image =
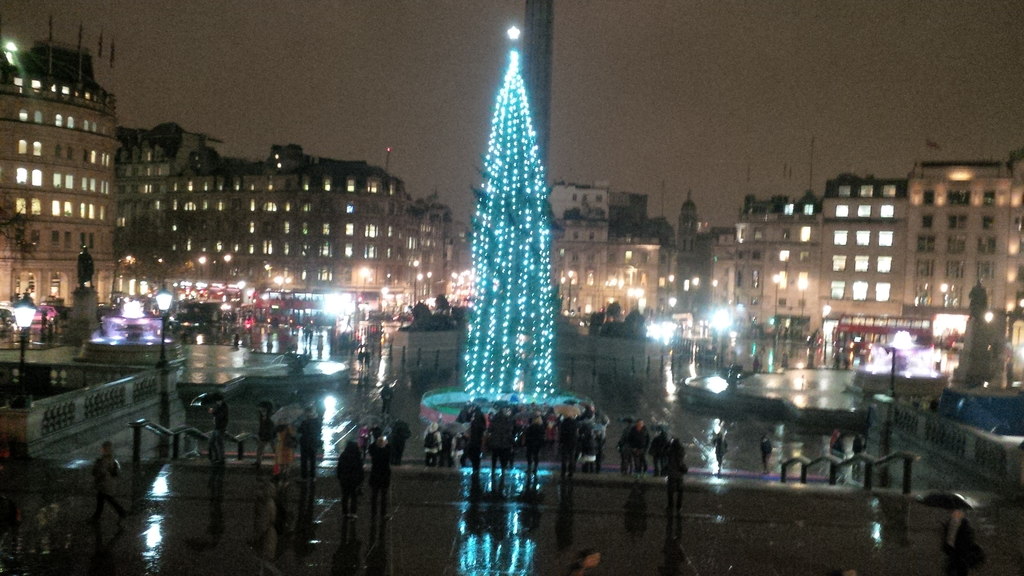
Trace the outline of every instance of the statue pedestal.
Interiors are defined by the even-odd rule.
[[[968,322],[964,340],[964,347],[960,354],[959,364],[952,377],[953,384],[959,388],[973,388],[986,385],[993,388],[1006,388],[1004,346],[1001,335],[1005,332],[1001,319],[995,319],[990,323],[972,317]]]
[[[95,289],[90,287],[82,288],[75,288],[73,295],[73,302],[64,336],[65,343],[72,346],[79,346],[90,339],[93,333],[98,327],[97,313],[98,309],[98,298]]]

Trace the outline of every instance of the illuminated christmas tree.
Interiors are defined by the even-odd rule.
[[[544,169],[538,157],[537,139],[533,128],[517,50],[513,49],[502,87],[497,96],[485,166],[486,181],[479,197],[474,223],[472,250],[475,272],[475,293],[466,354],[465,389],[472,399],[481,396],[492,398],[514,392],[541,402],[554,392],[553,346],[555,313],[550,260],[550,225]],[[519,32],[513,28],[508,35],[514,40]]]

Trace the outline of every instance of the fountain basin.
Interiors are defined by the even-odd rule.
[[[451,387],[426,392],[421,399],[420,412],[420,418],[425,422],[440,422],[448,424],[455,423],[462,408],[469,402],[480,404],[481,400],[485,406],[500,402],[525,406],[535,406],[542,411],[546,411],[548,407],[554,408],[556,412],[563,413],[572,412],[579,406],[585,404],[592,404],[591,400],[585,397],[562,391],[543,399],[535,399],[527,395],[517,393],[505,394],[490,398],[471,397],[464,389]]]

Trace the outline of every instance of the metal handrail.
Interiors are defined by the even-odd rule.
[[[903,465],[903,472],[902,493],[909,494],[912,490],[912,468],[915,461],[920,460],[920,456],[908,451],[898,451],[879,458],[874,457],[864,452],[854,455],[850,458],[843,460],[829,454],[812,460],[802,456],[793,457],[781,463],[780,481],[786,484],[789,470],[793,465],[798,465],[800,472],[800,483],[806,484],[808,468],[822,462],[829,462],[829,485],[835,485],[838,480],[838,470],[844,467],[859,464],[865,465],[864,480],[864,490],[873,490],[873,472],[875,467],[885,467],[896,461],[901,461]]]
[[[178,459],[180,455],[180,440],[182,436],[186,436],[205,441],[209,441],[212,434],[187,425],[183,425],[170,429],[146,419],[140,419],[128,424],[133,430],[133,443],[132,458],[133,462],[139,462],[141,458],[141,442],[142,430],[147,430],[163,437],[172,439],[172,459]],[[251,440],[258,440],[258,436],[247,431],[237,435],[225,434],[225,440],[237,443],[237,459],[242,460],[245,453],[244,449],[245,443]]]

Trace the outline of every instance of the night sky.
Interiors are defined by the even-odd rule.
[[[813,189],[820,195],[826,179],[843,172],[902,178],[919,160],[1005,160],[1011,150],[1024,147],[1024,3],[1019,0],[937,1],[883,0],[750,2],[667,0],[556,1],[549,181],[606,182],[614,189],[649,194],[651,215],[675,218],[688,189],[704,217],[717,225],[731,224],[745,194],[800,196],[809,186],[813,138]],[[469,218],[490,125],[491,108],[507,62],[505,28],[522,23],[523,1],[179,0],[171,2],[124,0],[6,0],[0,4],[3,37],[27,45],[47,37],[49,15],[53,14],[55,40],[75,46],[80,22],[84,25],[84,45],[96,56],[101,29],[104,37],[104,63],[96,62],[98,81],[117,95],[120,125],[147,128],[169,120],[220,139],[222,155],[265,158],[272,144],[297,143],[312,155],[384,165],[386,147],[391,146],[390,169],[415,197],[437,191],[461,220]],[[111,44],[117,44],[114,68],[108,65]]]

